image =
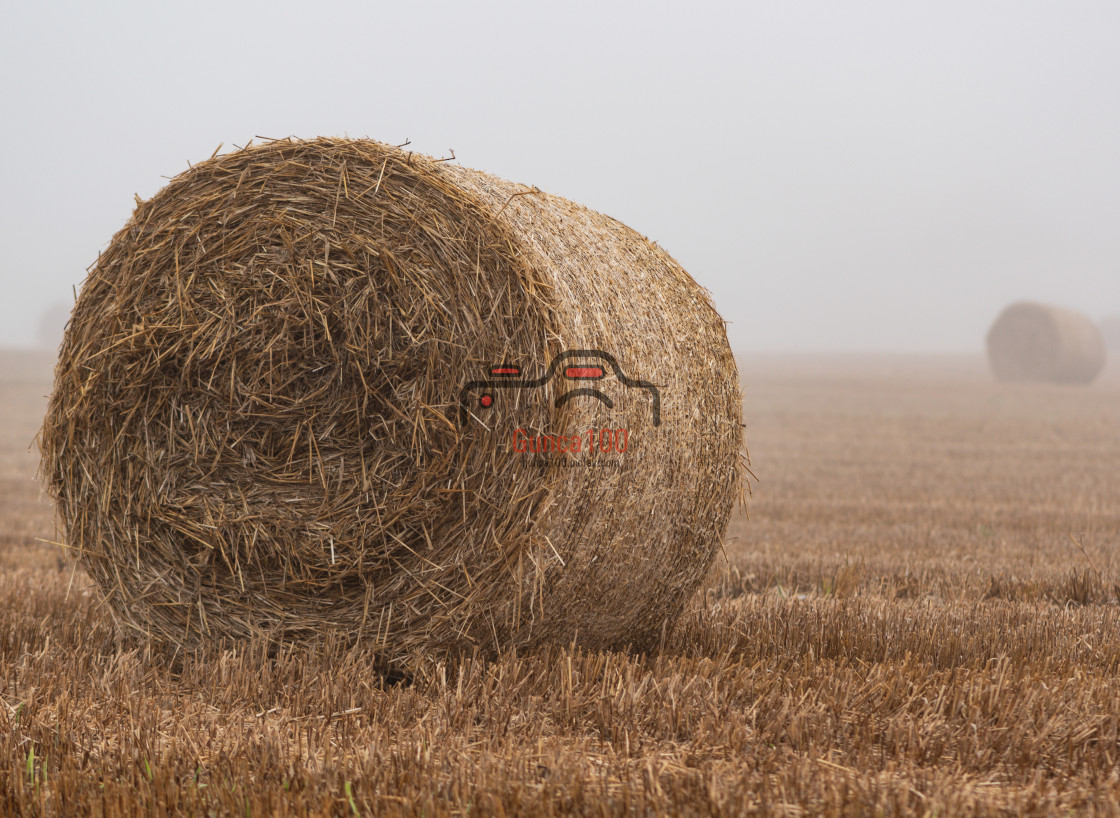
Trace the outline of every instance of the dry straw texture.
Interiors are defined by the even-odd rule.
[[[41,438],[44,471],[68,542],[103,591],[120,629],[174,645],[265,635],[284,641],[319,641],[326,634],[368,644],[394,664],[454,650],[575,641],[592,648],[648,647],[662,638],[710,567],[743,480],[741,394],[723,323],[706,294],[667,253],[619,222],[555,196],[374,141],[278,141],[212,158],[177,177],[137,210],[90,271],[66,333]],[[556,377],[537,389],[493,389],[496,404],[484,411],[471,392],[467,417],[460,419],[460,389],[498,363],[517,362],[526,376],[544,373],[557,353],[593,348],[613,354],[626,376],[657,385],[661,400],[658,426],[647,390],[603,379],[614,405],[586,396],[556,404],[571,385]],[[626,454],[527,455],[511,450],[517,428],[536,434],[582,435],[601,428],[629,430]]]
[[[1021,301],[1006,308],[990,329],[987,338],[988,356],[993,373],[999,380],[1087,384],[1096,379],[1105,364],[1106,353],[1100,332],[1091,319],[1080,313],[1058,307]]]

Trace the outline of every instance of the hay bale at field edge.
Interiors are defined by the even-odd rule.
[[[393,664],[463,649],[577,641],[590,648],[650,647],[671,625],[707,572],[743,483],[741,393],[723,322],[708,296],[668,254],[621,223],[557,196],[368,140],[276,141],[209,159],[175,178],[135,212],[88,273],[62,346],[41,437],[43,472],[69,545],[101,589],[120,630],[176,645],[259,636],[314,642],[331,633],[373,646]],[[611,395],[570,394],[562,374],[524,388],[483,387],[494,406],[470,392],[497,364],[514,363],[527,384],[570,352],[602,351]],[[626,431],[627,451],[599,457],[516,452],[516,437],[584,436],[601,429]]]
[[[1006,308],[993,324],[987,336],[987,348],[990,365],[996,378],[1005,381],[1024,381],[1081,384],[1090,384],[1104,367],[1106,352],[1099,332],[1093,321],[1081,313],[1060,307],[1029,302],[1018,302]]]

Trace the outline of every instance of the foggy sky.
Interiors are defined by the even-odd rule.
[[[442,156],[568,197],[609,214],[659,242],[714,294],[736,350],[981,350],[986,329],[1004,305],[1021,297],[1054,302],[1100,316],[1120,311],[1120,5],[1113,2],[872,2],[673,3],[274,3],[195,3],[175,9],[138,2],[6,5],[0,36],[0,281],[0,346],[31,345],[42,313],[54,302],[72,302],[72,288],[133,210],[135,193],[146,199],[190,162],[258,136],[364,135]]]

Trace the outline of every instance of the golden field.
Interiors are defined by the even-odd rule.
[[[339,647],[270,656],[261,644],[172,659],[118,647],[95,594],[57,547],[50,506],[35,480],[37,455],[31,446],[50,386],[48,357],[7,351],[0,363],[0,812],[72,814],[645,814],[1120,814],[1120,363],[1091,388],[996,384],[978,357],[752,356],[740,360],[752,469],[757,477],[747,515],[738,513],[705,591],[655,655],[601,654],[568,649],[463,661],[410,681],[383,681],[367,655]]]

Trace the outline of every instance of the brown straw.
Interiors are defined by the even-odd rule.
[[[705,291],[661,248],[610,218],[548,193],[368,140],[276,141],[208,159],[180,175],[136,211],[89,272],[65,336],[41,438],[44,477],[57,503],[67,543],[102,590],[120,631],[174,646],[257,636],[317,642],[329,635],[367,644],[394,665],[465,649],[576,641],[592,648],[652,647],[672,624],[709,569],[734,503],[743,493],[741,393],[724,326]],[[614,406],[592,395],[564,396],[579,384],[548,368],[569,351],[602,350],[619,366],[596,383]],[[626,452],[519,452],[518,446],[552,449],[605,431]],[[543,384],[519,388],[474,386],[502,363]]]

